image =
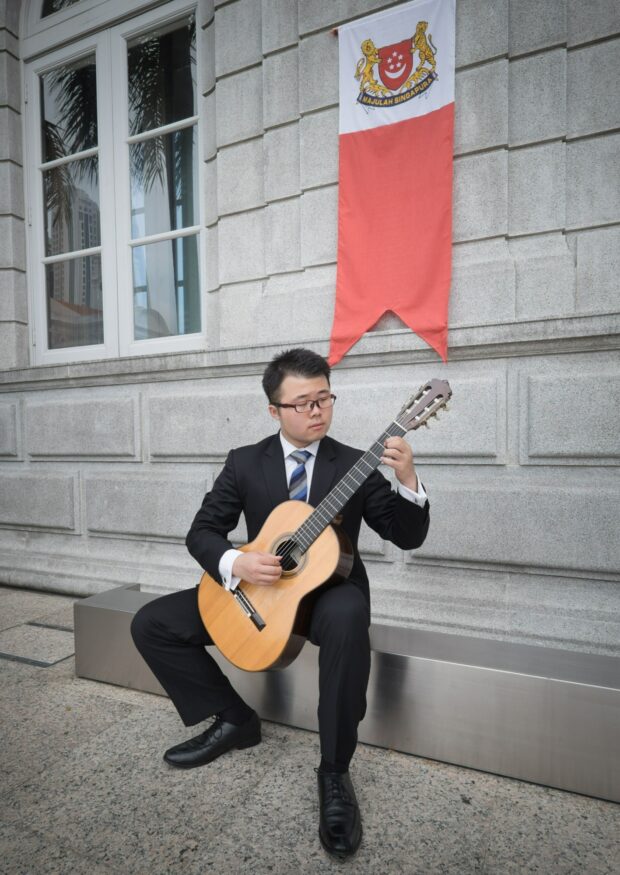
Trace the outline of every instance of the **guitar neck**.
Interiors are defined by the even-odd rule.
[[[294,539],[304,553],[340,512],[349,500],[380,464],[383,453],[385,439],[394,436],[403,436],[409,430],[394,420],[371,446],[349,470],[298,529],[294,535]]]

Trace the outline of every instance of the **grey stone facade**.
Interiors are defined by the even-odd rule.
[[[360,341],[332,375],[338,402],[333,435],[364,447],[399,408],[406,394],[432,375],[449,379],[454,391],[453,410],[427,432],[411,436],[419,471],[432,501],[432,525],[425,546],[410,557],[365,531],[362,544],[372,577],[374,618],[424,628],[605,653],[620,652],[619,462],[620,89],[620,14],[616,0],[458,0],[453,258],[448,365],[390,315]],[[19,3],[0,4],[0,363],[0,581],[83,595],[133,581],[160,592],[196,584],[201,571],[184,549],[184,535],[228,448],[257,439],[273,429],[260,392],[260,373],[271,356],[290,344],[306,344],[326,355],[334,300],[337,215],[337,44],[332,27],[390,3],[379,0],[199,0],[202,135],[208,252],[206,349],[201,352],[32,368],[29,344],[23,195]]]

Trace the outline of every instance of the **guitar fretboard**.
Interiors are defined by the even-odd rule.
[[[380,464],[384,449],[384,442],[388,437],[405,435],[408,429],[400,425],[397,421],[393,421],[381,435],[336,485],[298,529],[294,534],[293,539],[301,548],[304,553],[316,539],[333,520],[349,500],[365,481]]]

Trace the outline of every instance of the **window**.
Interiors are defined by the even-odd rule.
[[[196,33],[194,8],[175,0],[145,14],[43,54],[26,66],[29,228],[29,266],[36,364],[204,348],[204,319],[200,280],[204,246],[201,228]],[[64,34],[80,32],[78,9],[90,1],[44,0],[42,12],[51,23],[55,16],[65,16]]]

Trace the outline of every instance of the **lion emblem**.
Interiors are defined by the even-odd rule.
[[[375,80],[373,70],[374,66],[380,63],[381,59],[377,49],[372,39],[366,39],[361,45],[361,49],[364,55],[358,62],[355,74],[355,78],[360,81],[360,92],[374,94],[389,94],[389,90]]]

